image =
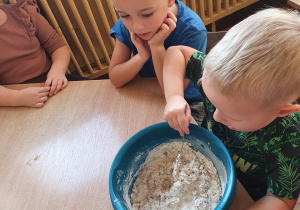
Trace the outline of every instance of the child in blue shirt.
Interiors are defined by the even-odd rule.
[[[111,60],[109,71],[109,76],[113,85],[120,87],[126,84],[139,74],[142,77],[157,77],[159,83],[163,91],[162,73],[164,56],[167,48],[177,45],[183,45],[192,47],[202,52],[205,52],[207,41],[207,32],[203,23],[198,15],[180,1],[174,0],[112,0],[116,10],[119,14],[120,18],[111,30],[111,36],[116,39],[116,43]],[[185,98],[190,104],[201,101],[201,96],[190,79],[185,79]],[[133,57],[130,56],[133,52]]]

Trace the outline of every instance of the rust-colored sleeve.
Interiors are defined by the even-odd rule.
[[[36,36],[47,53],[47,54],[51,56],[54,51],[65,45],[60,36],[53,28],[45,18],[40,14],[39,13],[39,9],[35,0],[23,0],[19,2],[18,2],[23,9],[30,15],[30,19],[34,26],[36,30],[35,33]]]
[[[47,53],[51,56],[54,51],[61,47],[65,45],[60,36],[52,27],[44,17],[38,13],[37,12],[37,16],[36,35],[40,41],[41,44],[44,48]]]

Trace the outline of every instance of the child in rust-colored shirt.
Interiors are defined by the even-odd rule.
[[[5,4],[0,0],[0,89],[0,106],[19,106],[42,107],[49,97],[56,94],[68,85],[68,81],[65,75],[69,62],[70,56],[69,51],[63,42],[60,37],[43,16],[39,14],[37,5],[35,0],[20,0],[15,4]],[[31,87],[20,90],[14,90],[1,86],[3,85],[23,83],[41,76],[45,74],[44,87]]]

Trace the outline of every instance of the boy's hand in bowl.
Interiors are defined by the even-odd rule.
[[[165,108],[164,115],[165,119],[171,127],[179,132],[182,137],[185,132],[185,134],[189,134],[189,122],[190,124],[192,118],[191,115],[191,111],[190,107],[182,96],[173,96],[168,99],[167,104]],[[185,106],[187,103],[186,112],[185,114]]]

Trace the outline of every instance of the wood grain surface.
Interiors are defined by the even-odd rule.
[[[119,149],[129,137],[138,131],[150,125],[164,121],[163,115],[165,104],[165,100],[156,78],[139,78],[122,88],[116,88],[107,80],[82,81],[70,82],[67,88],[49,99],[43,108],[13,107],[0,107],[0,114],[0,209],[27,210],[54,209],[100,209],[106,210],[113,209],[110,200],[108,186],[108,180],[111,163]],[[238,210],[253,202],[245,190],[238,181],[237,195],[231,209]],[[38,86],[42,84],[9,85],[8,87],[18,89],[30,86]]]

